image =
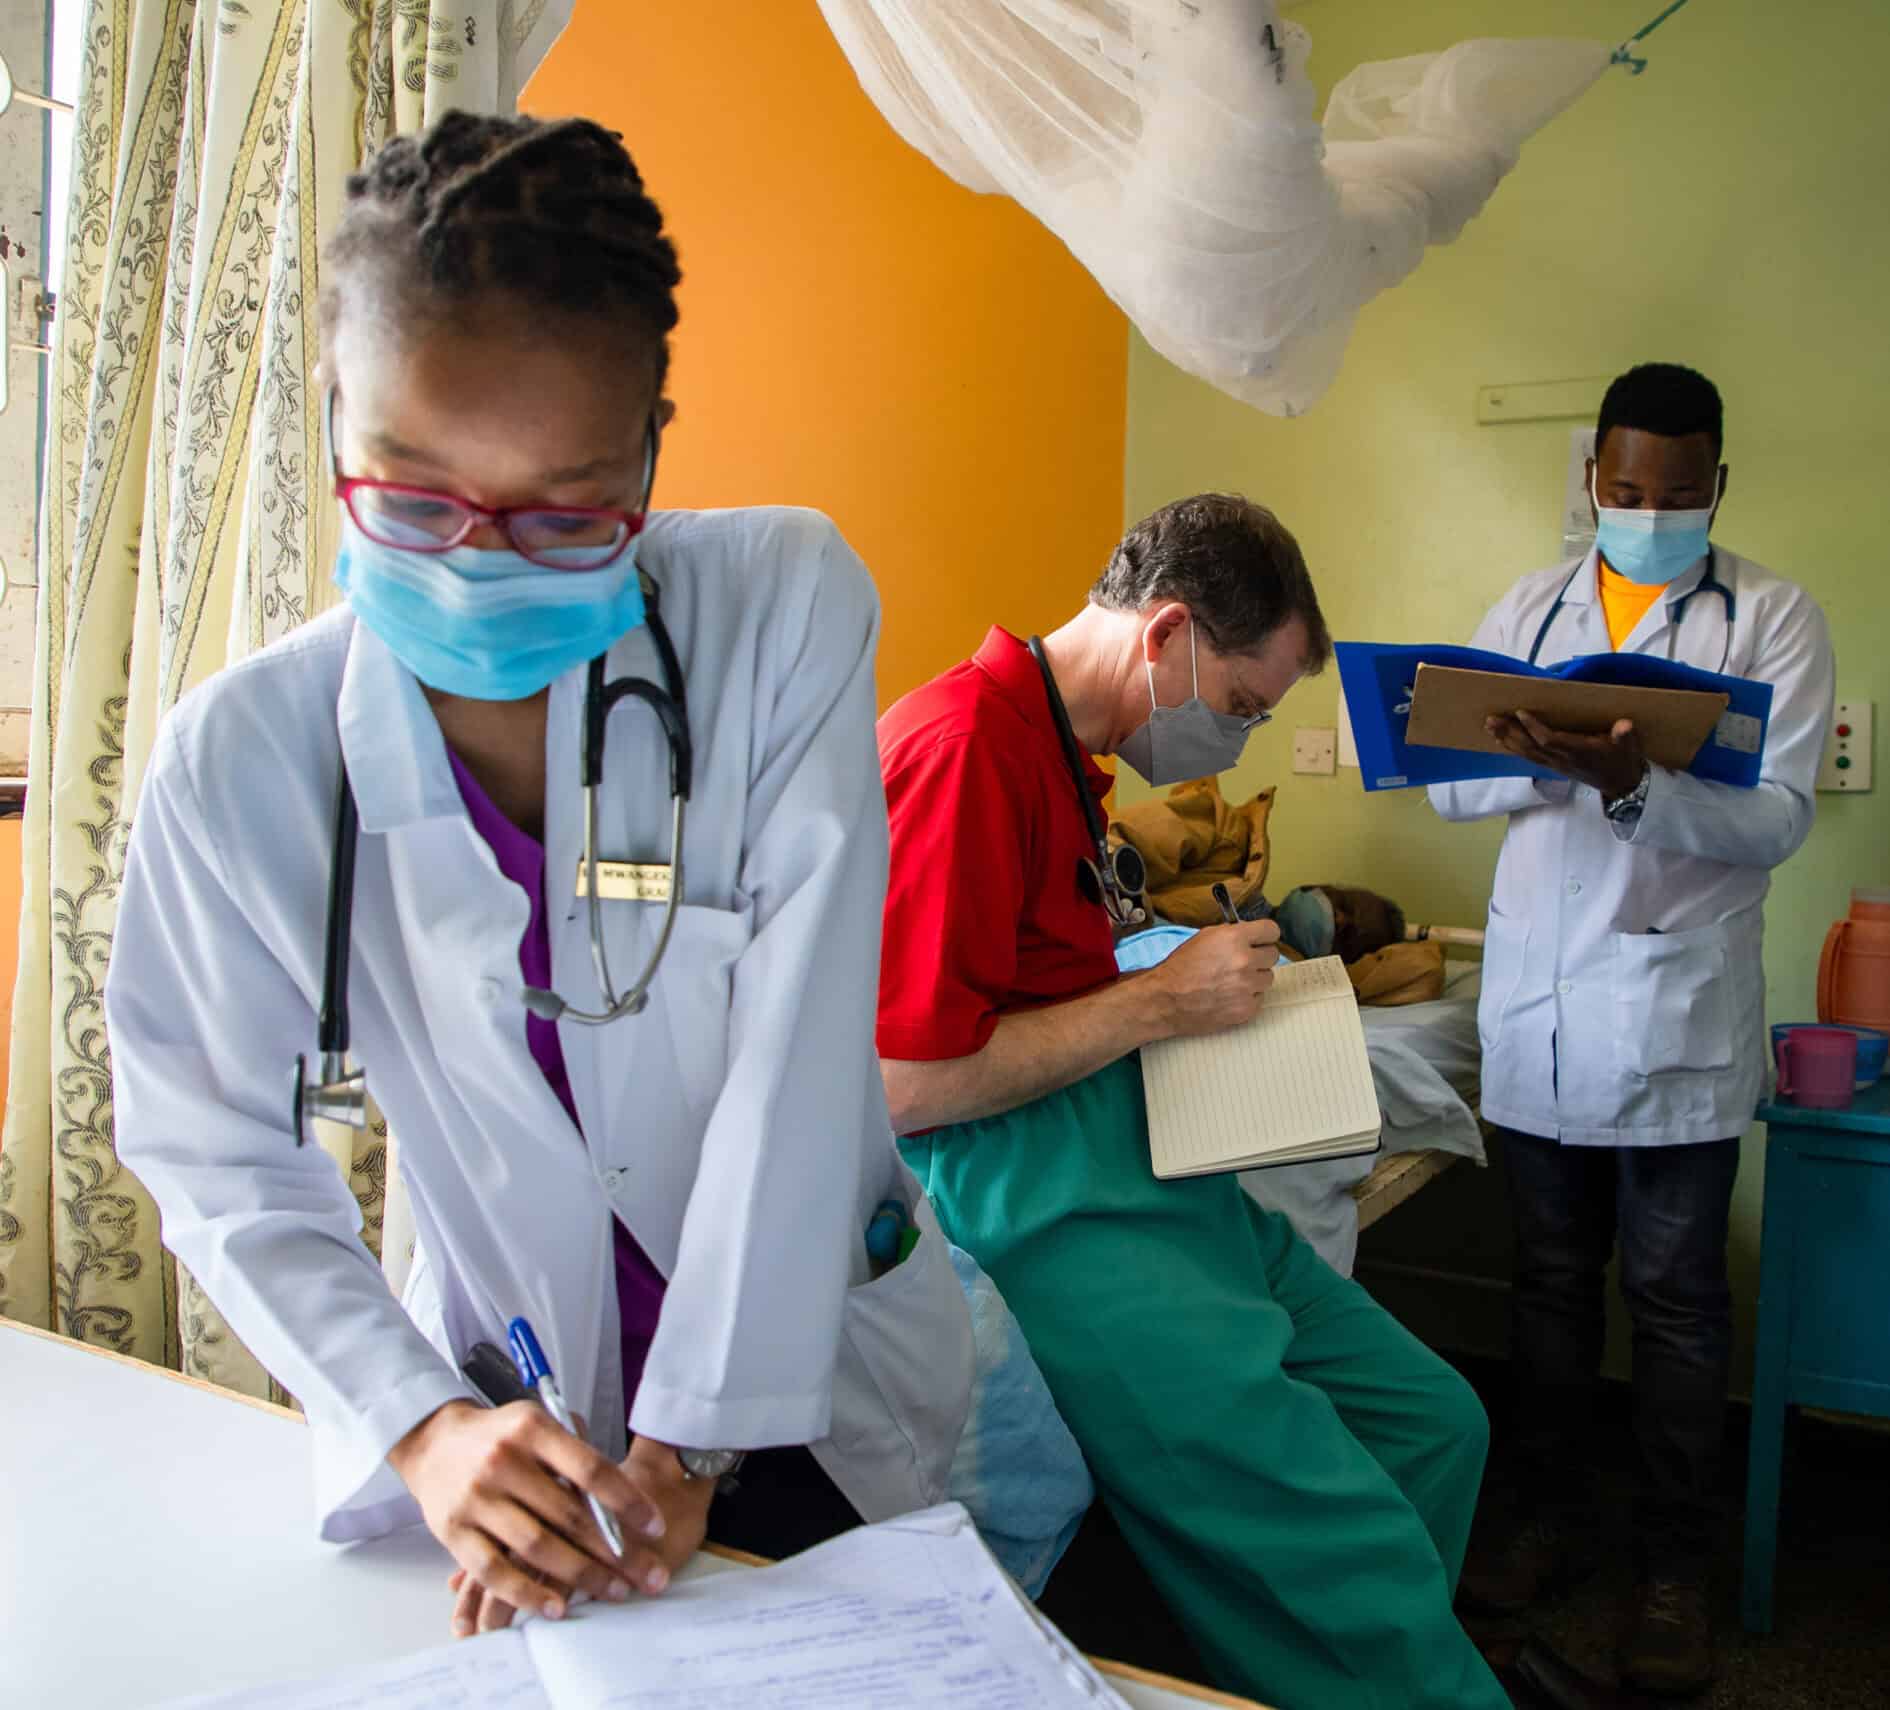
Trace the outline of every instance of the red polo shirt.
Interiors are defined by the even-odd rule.
[[[1037,665],[1024,643],[995,626],[973,658],[902,698],[878,720],[878,741],[889,811],[891,852],[877,1030],[878,1054],[896,1060],[942,1060],[974,1054],[986,1044],[1003,1012],[1084,994],[1117,976],[1111,929],[1105,910],[1078,888],[1078,862],[1094,852]],[[1111,785],[1108,775],[1084,755],[1086,784],[1100,800]]]

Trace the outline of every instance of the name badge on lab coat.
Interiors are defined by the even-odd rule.
[[[603,860],[598,863],[598,893],[601,899],[667,902],[670,898],[672,867],[666,863],[639,863]],[[587,864],[581,857],[577,863],[576,896],[587,899],[589,892]]]

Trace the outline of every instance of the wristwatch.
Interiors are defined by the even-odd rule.
[[[676,1452],[686,1477],[692,1481],[720,1481],[731,1478],[746,1458],[746,1451],[727,1449],[700,1449],[679,1447]]]
[[[1638,818],[1645,806],[1651,781],[1651,764],[1644,763],[1642,774],[1636,786],[1629,792],[1604,807],[1605,816],[1611,821],[1618,823]]]

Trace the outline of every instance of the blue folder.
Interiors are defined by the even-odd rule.
[[[1372,791],[1499,777],[1553,778],[1557,775],[1514,756],[1406,744],[1405,737],[1419,664],[1617,685],[1721,693],[1729,697],[1728,711],[1688,769],[1697,777],[1742,788],[1753,788],[1759,780],[1773,691],[1770,684],[1713,673],[1655,656],[1619,653],[1582,656],[1548,669],[1491,651],[1451,645],[1420,646],[1338,643],[1336,650],[1347,710],[1352,726],[1365,790]]]

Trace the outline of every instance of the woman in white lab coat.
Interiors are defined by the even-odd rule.
[[[159,1202],[167,1242],[314,1424],[323,1535],[341,1541],[423,1518],[463,1568],[460,1626],[495,1625],[519,1605],[558,1615],[571,1595],[659,1590],[701,1541],[724,1452],[806,1444],[851,1511],[873,1520],[942,1500],[972,1381],[970,1320],[935,1222],[893,1151],[872,1039],[887,836],[873,738],[876,595],[832,524],[808,511],[644,514],[655,465],[677,267],[657,211],[618,140],[594,124],[453,116],[385,150],[350,189],[324,269],[323,340],[348,605],[214,679],[165,721],[139,803],[108,990],[119,1152]],[[577,1011],[604,1008],[577,872],[584,819],[580,743],[589,661],[607,654],[605,677],[666,681],[647,608],[657,600],[680,670],[694,752],[677,916],[644,1010],[602,1026],[527,1020],[526,986],[552,987]],[[398,1138],[420,1249],[403,1311],[365,1247],[347,1184],[291,1119],[290,1068],[315,1042],[339,778],[344,765],[359,822],[347,982],[353,1054]],[[650,703],[630,697],[609,717],[595,830],[601,859],[670,864],[672,749]],[[527,1405],[487,1409],[459,1367],[526,1316],[590,1445]],[[650,961],[666,911],[659,900],[606,897],[602,939],[619,986]],[[872,1275],[863,1232],[888,1197],[923,1236],[902,1264]],[[618,1557],[577,1493],[615,1512],[628,1543]]]

